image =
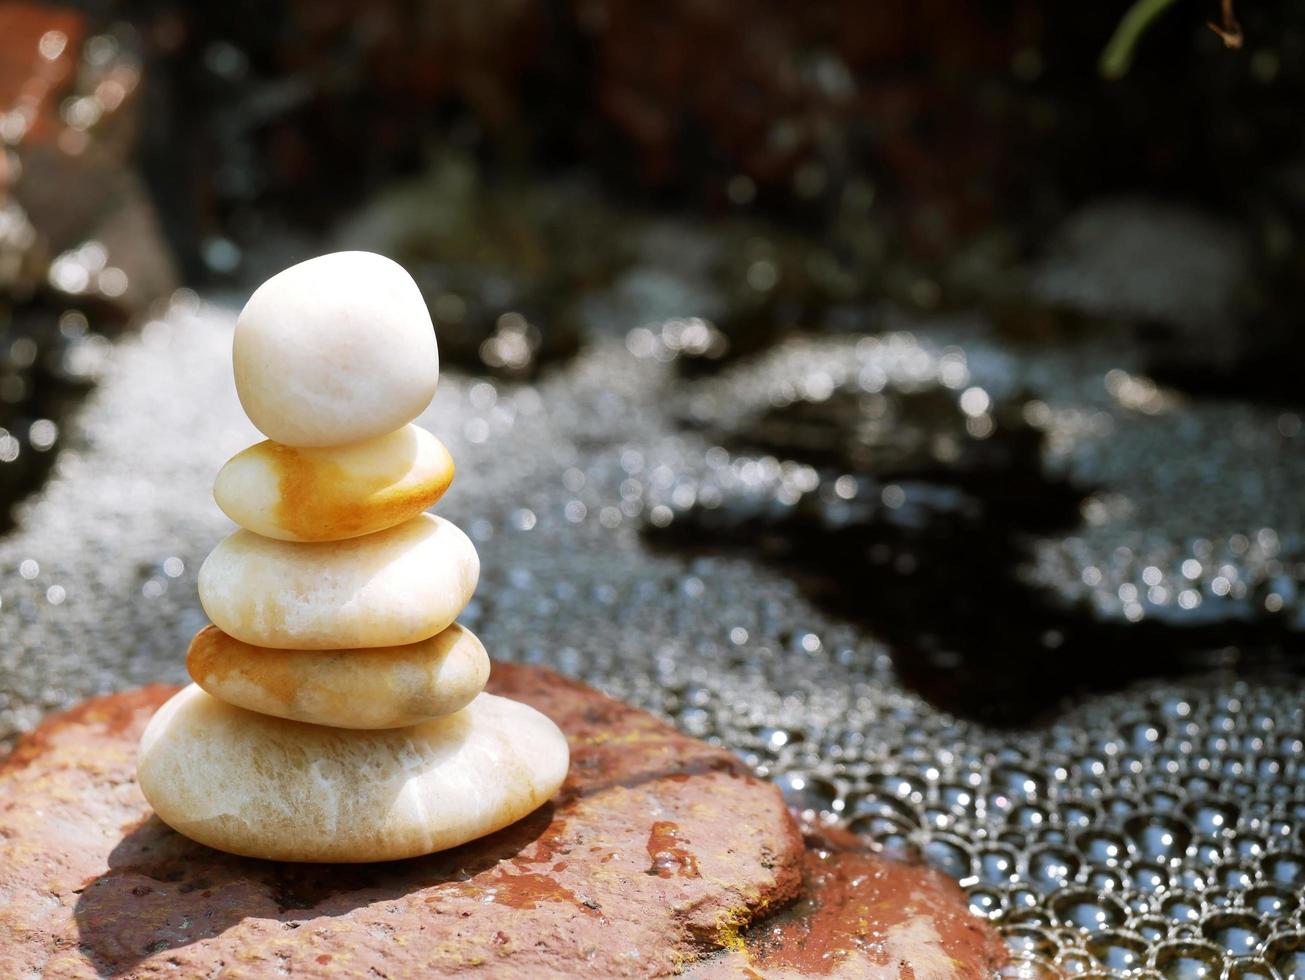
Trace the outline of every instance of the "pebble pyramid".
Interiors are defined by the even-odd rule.
[[[237,454],[220,471],[213,492],[220,507],[241,527],[212,551],[199,573],[199,599],[212,622],[193,639],[186,662],[193,682],[159,708],[142,736],[138,760],[139,785],[160,819],[192,840],[239,855],[293,861],[379,861],[422,855],[461,844],[507,826],[542,805],[562,784],[570,762],[565,738],[553,722],[529,706],[482,692],[491,667],[480,640],[454,621],[474,595],[480,559],[466,534],[445,519],[426,513],[453,481],[454,463],[440,440],[411,422],[431,402],[439,373],[434,328],[417,286],[400,266],[377,254],[344,251],[311,259],[273,276],[254,293],[237,320],[233,350],[237,392],[248,417],[268,439]]]

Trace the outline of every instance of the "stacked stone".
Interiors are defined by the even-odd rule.
[[[161,820],[196,841],[240,855],[300,861],[375,861],[414,856],[452,847],[504,827],[534,810],[557,791],[570,764],[565,737],[550,720],[527,705],[483,693],[491,664],[478,638],[454,621],[473,596],[480,564],[471,540],[451,522],[424,512],[441,497],[453,479],[454,463],[439,439],[411,423],[433,398],[439,372],[434,328],[416,284],[399,265],[371,253],[345,252],[314,258],[275,275],[254,293],[236,323],[233,359],[240,404],[267,439],[233,457],[219,473],[214,491],[218,504],[241,528],[218,545],[199,571],[200,600],[213,625],[199,631],[187,657],[193,683],[160,708],[143,735],[138,763],[139,784]]]

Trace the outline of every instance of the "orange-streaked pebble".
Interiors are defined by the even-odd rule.
[[[250,447],[231,458],[217,475],[213,496],[226,515],[241,526],[263,536],[288,541],[330,541],[357,537],[400,524],[427,509],[443,495],[454,477],[454,463],[446,448],[435,436],[418,426],[410,425],[391,433],[348,446],[327,448],[295,448],[268,440]]]
[[[456,623],[432,638],[403,646],[323,651],[295,651],[254,646],[233,638],[211,625],[200,631],[192,641],[186,663],[192,679],[217,699],[260,713],[313,724],[352,729],[381,729],[413,725],[462,709],[484,688],[490,674],[490,661],[479,639]]]

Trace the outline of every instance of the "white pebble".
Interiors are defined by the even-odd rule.
[[[254,292],[238,318],[233,345],[234,383],[248,418],[269,438],[292,447],[320,447],[352,443],[398,429],[419,415],[433,398],[438,378],[438,353],[432,321],[416,283],[401,266],[387,258],[368,252],[339,252],[304,261],[270,278]]]

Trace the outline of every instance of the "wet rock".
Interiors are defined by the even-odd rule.
[[[1236,324],[1247,317],[1251,269],[1249,244],[1234,225],[1192,207],[1144,198],[1109,198],[1088,204],[1070,217],[1054,232],[1044,255],[1031,274],[1030,287],[1033,301],[1072,315],[1100,321],[1121,321],[1148,350],[1150,362],[1175,370],[1228,369],[1247,353],[1254,342]]]
[[[1208,407],[1187,406],[1149,379],[1114,366],[1122,355],[1105,345],[1037,358],[1015,352],[973,324],[960,344],[939,346],[904,332],[850,340],[792,341],[777,355],[743,366],[689,392],[678,404],[682,417],[716,444],[678,488],[650,496],[648,535],[653,542],[693,551],[727,545],[786,570],[810,598],[889,642],[900,677],[947,708],[1004,724],[1050,710],[1060,694],[1117,686],[1140,674],[1176,674],[1236,656],[1244,664],[1287,663],[1301,640],[1300,508],[1286,489],[1295,478],[1300,456],[1284,451],[1284,420],[1295,438],[1299,419],[1246,410],[1217,414]],[[1078,385],[1078,407],[1062,414],[1050,408]],[[1095,379],[1082,366],[1089,355],[1100,365]],[[1235,441],[1219,427],[1236,424]]]
[[[946,876],[924,867],[895,861],[867,851],[861,838],[835,828],[810,825],[805,827],[807,848],[803,866],[803,892],[797,903],[749,929],[729,953],[690,969],[685,975],[693,980],[725,980],[729,978],[788,980],[826,976],[892,979],[902,977],[987,977],[1005,963],[1008,952],[995,933],[969,911],[964,893]]]
[[[375,865],[306,867],[236,858],[191,843],[151,816],[131,774],[136,741],[149,715],[175,689],[156,687],[93,699],[33,731],[0,768],[0,919],[10,940],[0,950],[0,974],[19,976],[35,971],[72,977],[172,969],[199,975],[234,960],[253,973],[287,971],[306,976],[352,975],[372,967],[383,975],[445,975],[481,966],[502,977],[662,975],[732,939],[758,913],[793,898],[800,884],[802,843],[776,790],[755,780],[731,754],[677,734],[660,721],[539,668],[496,666],[488,690],[524,701],[559,721],[572,746],[572,771],[556,803],[481,841],[420,860]]]
[[[594,195],[584,186],[552,183],[541,187],[482,181],[470,160],[454,154],[435,161],[424,175],[383,192],[344,221],[332,236],[341,248],[372,250],[393,257],[414,275],[434,318],[443,359],[502,377],[532,377],[545,362],[572,355],[581,343],[575,301],[609,280],[625,260],[614,214],[604,213]]]
[[[1092,203],[1073,215],[1054,233],[1031,284],[1037,299],[1096,316],[1156,322],[1190,332],[1223,327],[1222,334],[1233,340],[1236,331],[1226,329],[1228,317],[1233,316],[1237,292],[1249,272],[1247,246],[1232,227],[1196,209],[1139,198],[1113,198]]]
[[[111,33],[95,33],[89,20],[80,14],[39,4],[14,4],[0,14],[0,42],[5,70],[0,79],[0,112],[7,108],[5,140],[16,147],[15,163],[0,172],[0,202],[8,195],[27,217],[33,230],[28,247],[49,264],[40,268],[43,285],[73,301],[84,300],[129,314],[176,288],[176,274],[153,209],[132,162],[139,129],[137,114],[142,75],[136,54],[123,39]]]
[[[12,503],[42,482],[52,462],[64,414],[97,375],[106,345],[103,336],[176,287],[175,272],[152,207],[131,161],[138,125],[134,114],[142,75],[129,45],[116,35],[95,33],[87,16],[68,8],[35,3],[12,3],[0,9],[0,255],[0,445],[0,530],[10,525]]]

